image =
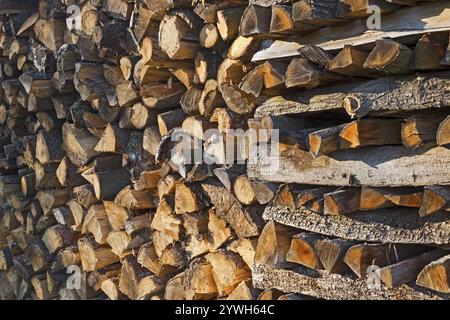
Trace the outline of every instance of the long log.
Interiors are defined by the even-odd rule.
[[[422,218],[417,215],[417,210],[400,208],[375,210],[352,214],[351,216],[326,216],[303,208],[292,210],[285,208],[272,206],[268,206],[265,210],[263,216],[264,220],[273,220],[279,223],[308,231],[351,240],[378,242],[387,242],[409,244],[426,244],[430,245],[434,244],[439,245],[449,244],[450,224],[445,213],[435,215],[430,217]]]
[[[422,186],[438,184],[448,184],[450,180],[450,174],[446,174],[446,168],[449,162],[450,151],[442,147],[433,147],[428,144],[413,151],[407,149],[402,146],[391,146],[369,147],[352,150],[339,150],[330,155],[326,155],[316,158],[312,155],[303,151],[297,151],[292,155],[288,156],[261,158],[252,159],[247,168],[249,178],[258,179],[275,182],[308,184],[312,185],[349,186],[363,185],[377,187],[412,186]]]
[[[447,295],[443,295],[421,292],[419,288],[404,286],[398,288],[390,289],[382,285],[380,289],[369,290],[366,279],[359,279],[355,280],[346,276],[335,274],[327,275],[323,273],[302,267],[294,269],[296,271],[277,269],[262,265],[255,265],[252,271],[254,287],[262,289],[274,288],[286,292],[294,292],[324,299],[337,300],[439,300],[446,299]],[[329,290],[332,286],[333,290]]]

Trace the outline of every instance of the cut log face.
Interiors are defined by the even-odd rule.
[[[314,246],[315,241],[322,240],[322,236],[309,233],[301,233],[292,237],[291,244],[286,256],[287,261],[303,265],[312,269],[322,269],[322,265],[317,254],[316,250]]]
[[[255,254],[255,263],[278,267],[286,266],[287,261],[286,256],[289,250],[292,236],[294,235],[295,231],[286,226],[273,222],[269,222],[264,228],[260,236]]]
[[[416,279],[421,270],[427,265],[433,261],[434,261],[446,255],[446,251],[441,249],[436,249],[417,256],[397,263],[392,265],[381,268],[378,272],[383,283],[390,288],[394,288],[400,286]]]
[[[431,289],[439,292],[448,293],[450,292],[449,267],[449,255],[447,255],[427,265],[419,274],[416,281],[417,284],[423,287]]]

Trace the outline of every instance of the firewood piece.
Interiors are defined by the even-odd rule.
[[[41,190],[37,193],[36,198],[39,202],[42,208],[44,215],[48,215],[51,211],[51,210],[64,204],[69,200],[69,193],[67,189],[48,189],[44,190]]]
[[[237,177],[233,185],[233,190],[236,197],[242,204],[247,205],[255,204],[257,202],[256,195],[251,185],[251,183],[247,176],[242,175],[242,176]]]
[[[348,189],[340,190],[325,194],[324,197],[324,215],[343,215],[359,211],[360,205],[360,188],[350,188]]]
[[[109,223],[105,208],[103,204],[98,204],[96,205],[92,205],[89,209],[85,218],[82,226],[81,233],[85,233],[89,232],[93,235],[96,242],[100,244],[105,244],[108,233],[111,231],[111,227]]]
[[[91,237],[87,236],[78,240],[78,247],[82,265],[85,272],[91,272],[112,264],[120,260],[111,250],[108,246],[104,246],[100,245]]]
[[[140,280],[138,287],[139,298],[142,299],[146,299],[150,298],[154,296],[165,288],[165,284],[163,279],[159,277],[154,275],[150,275]]]
[[[445,57],[449,39],[448,35],[440,34],[426,34],[421,37],[415,47],[414,51],[414,55],[412,63],[413,64],[412,68],[418,71],[424,71],[437,70],[442,69],[447,67],[441,64],[441,62]]]
[[[210,251],[213,252],[217,250],[227,241],[233,236],[230,229],[227,225],[226,221],[222,219],[218,218],[214,211],[210,208],[208,215],[209,220],[207,226],[209,237],[208,242],[209,240]]]
[[[387,287],[391,288],[395,288],[407,283],[416,279],[421,270],[427,265],[432,262],[445,256],[448,252],[442,249],[435,249],[412,258],[404,260],[392,265],[386,266],[382,268],[377,271],[382,281]]]
[[[243,281],[228,295],[227,300],[244,300],[242,301],[248,300],[248,301],[252,300],[256,300],[260,292],[260,290],[253,288],[253,287],[250,280],[246,280],[248,281]]]
[[[344,261],[352,270],[357,276],[361,278],[366,276],[368,272],[368,268],[372,266],[383,267],[404,260],[422,253],[428,250],[427,247],[396,244],[358,244],[348,249],[347,253],[345,255]]]
[[[150,154],[154,156],[161,141],[161,135],[158,128],[154,126],[150,126],[145,129],[143,139],[143,149],[150,153]]]
[[[268,89],[272,88],[283,87],[285,83],[286,79],[285,78],[286,70],[289,65],[284,62],[278,61],[266,61],[264,64],[264,87]]]
[[[296,206],[295,199],[296,195],[294,194],[303,191],[301,190],[296,190],[292,188],[288,184],[280,186],[273,200],[273,204],[283,207],[290,208],[294,210],[295,210]]]
[[[252,209],[252,206],[245,211],[235,197],[223,187],[213,183],[202,183],[201,186],[215,208],[217,215],[228,222],[235,231],[238,236],[243,237],[250,237],[259,235],[262,221],[259,213]]]
[[[36,161],[33,166],[35,171],[35,184],[36,190],[41,190],[47,188],[57,188],[61,186],[59,182],[56,174],[57,168],[57,164],[53,163],[43,165]]]
[[[422,204],[423,193],[423,189],[411,187],[389,188],[374,188],[363,186],[361,191],[360,210],[372,210],[396,206],[400,206],[416,208],[420,208]]]
[[[447,255],[437,260],[432,262],[424,267],[424,268],[419,274],[417,278],[416,283],[420,286],[436,291],[446,293],[450,293],[449,265],[450,260],[450,256]]]
[[[228,191],[231,192],[234,184],[235,179],[245,171],[243,167],[239,165],[235,165],[229,168],[223,167],[217,168],[213,170],[214,174]]]
[[[180,182],[176,184],[175,191],[175,212],[178,214],[188,213],[192,213],[200,210],[202,205],[201,202],[201,196],[199,190],[196,190],[195,185],[188,185],[184,183]]]
[[[77,244],[73,244],[73,245],[67,247],[59,251],[57,255],[57,260],[60,261],[62,265],[66,268],[70,266],[71,265],[80,265],[81,263],[80,254],[78,250],[78,246]]]
[[[450,130],[450,116],[449,116],[442,121],[437,130],[436,135],[436,143],[441,146],[442,146],[446,145],[450,143],[450,134],[449,136]]]
[[[260,235],[254,258],[254,262],[257,264],[261,264],[281,268],[289,266],[289,264],[286,259],[286,256],[289,251],[292,236],[295,234],[295,230],[287,226],[279,224],[273,221],[267,223]]]
[[[226,104],[230,109],[238,114],[243,115],[249,114],[255,109],[256,105],[255,100],[255,96],[254,96],[243,91],[236,85],[230,84],[221,84],[220,88],[224,100]]]
[[[270,32],[271,12],[270,8],[250,4],[245,10],[242,15],[242,16],[239,28],[239,34],[242,36],[246,36],[267,34]]]
[[[248,73],[247,74],[243,79],[240,85],[240,89],[248,94],[252,94],[253,96],[258,97],[261,93],[263,89],[264,83],[264,76],[265,68],[264,64],[261,64],[256,67]]]
[[[228,295],[243,281],[251,278],[251,272],[239,256],[234,253],[223,251],[219,251],[217,252],[213,252],[206,255],[206,259],[212,266],[212,270],[214,279],[218,290],[219,296],[224,296]]]
[[[11,251],[8,246],[5,247],[1,249],[0,250],[0,270],[4,271],[9,269],[9,268],[13,266],[13,256]]]
[[[110,201],[103,201],[103,202],[108,220],[113,230],[118,230],[123,229],[125,225],[125,221],[129,218],[129,214],[126,209],[122,207],[115,204],[114,202]]]
[[[292,18],[292,6],[286,5],[278,5],[276,4],[271,6],[272,13],[271,14],[270,33],[291,33],[296,26]],[[296,24],[299,25],[301,24]]]
[[[49,300],[54,298],[58,296],[58,291],[56,290],[52,291],[54,292],[49,292],[48,287],[47,281],[45,277],[45,273],[40,275],[34,276],[31,280],[31,284],[32,284],[36,294],[36,297],[40,300]]]
[[[185,272],[180,272],[182,273],[177,274],[166,283],[166,286],[164,294],[164,299],[169,300],[182,300],[186,299],[186,292],[183,290],[179,290],[184,286],[185,276]]]
[[[78,186],[73,189],[73,192],[75,200],[82,205],[85,209],[89,209],[91,205],[99,203],[99,202],[95,195],[94,187],[90,184],[85,184]]]
[[[124,168],[114,170],[97,172],[90,175],[92,180],[91,181],[94,188],[95,196],[98,200],[110,200],[114,199],[119,192],[126,186],[129,184],[130,174],[128,170]]]
[[[55,90],[52,85],[52,80],[48,79],[46,74],[42,74],[34,72],[28,72],[30,73],[25,73],[20,76],[19,79],[28,94],[34,94],[36,97],[43,98],[49,97],[55,93]]]
[[[169,265],[162,265],[159,260],[159,258],[152,243],[150,242],[141,247],[138,254],[137,259],[140,265],[144,267],[160,277],[164,277],[169,275],[173,273],[177,268]]]
[[[30,243],[26,250],[25,254],[30,263],[31,266],[35,272],[40,272],[44,271],[49,268],[51,263],[54,258],[54,255],[50,255],[49,251],[44,242],[40,239],[37,239]],[[12,256],[11,258],[11,264],[12,262]],[[7,247],[8,251],[10,249]]]
[[[203,258],[200,258],[193,261],[185,272],[183,282],[185,289],[186,287],[185,298],[187,300],[203,300],[214,299],[218,294],[218,289],[214,277],[213,269],[212,265]]]
[[[138,191],[145,190],[155,190],[157,187],[158,183],[161,178],[161,175],[159,170],[153,170],[151,171],[145,171],[141,172],[139,179],[135,182],[134,187],[134,189]]]
[[[313,155],[317,157],[323,155],[328,154],[339,149],[340,133],[344,129],[345,125],[338,126],[320,130],[309,134],[308,140],[309,150]]]
[[[62,143],[63,141],[60,132],[46,132],[42,131],[38,133],[36,143],[36,158],[43,164],[50,162],[59,162],[63,158],[64,154],[62,147]]]
[[[250,183],[257,200],[261,205],[264,205],[270,202],[275,196],[275,195],[278,188],[277,184],[260,182],[260,181],[251,180]]]
[[[401,75],[410,73],[412,72],[411,63],[413,56],[413,51],[404,45],[394,41],[386,39],[387,40],[377,40],[375,43],[375,47],[369,55],[364,63],[364,67],[376,70],[381,71],[387,74]]]
[[[327,65],[327,69],[329,71],[347,76],[359,77],[364,78],[375,78],[381,76],[381,73],[372,69],[364,68],[364,64],[370,52],[366,51],[350,45],[346,45]]]
[[[386,14],[398,10],[400,7],[400,5],[395,3],[395,0],[393,1],[366,0],[363,1],[347,0],[343,0],[343,6],[349,8],[343,12],[341,15],[346,18],[368,18],[371,14],[370,8],[375,5],[379,7],[382,14]]]
[[[315,212],[319,213],[323,213],[323,208],[324,198],[325,194],[332,192],[335,190],[333,187],[321,187],[319,188],[311,189],[307,189],[299,193],[296,199],[296,207],[301,208],[303,207]]]
[[[217,45],[220,40],[219,31],[217,27],[214,23],[210,23],[204,25],[199,34],[199,42],[202,47],[207,48],[212,48]]]
[[[153,202],[152,194],[144,190],[139,191],[133,189],[129,187],[126,187],[120,191],[115,197],[114,202],[118,205],[131,210],[142,209],[146,209],[155,208],[155,204]]]
[[[151,226],[154,229],[164,233],[169,236],[176,240],[180,240],[182,235],[182,220],[179,216],[174,214],[173,205],[169,199],[163,198],[160,202],[152,221]]]
[[[110,300],[122,300],[126,297],[119,290],[119,278],[109,278],[111,279],[104,280],[101,284],[101,289],[107,296]]]
[[[306,232],[304,232],[293,236],[291,242],[289,250],[286,255],[286,261],[303,265],[309,268],[313,269],[318,270],[323,268],[317,253],[314,245],[316,241],[323,239],[323,236]]]
[[[354,242],[343,239],[322,239],[324,240],[319,240],[314,243],[315,248],[318,256],[325,270],[329,273],[342,273],[346,271],[348,267],[343,260],[345,255],[349,248],[355,244]]]
[[[233,8],[225,9],[217,11],[217,28],[223,40],[227,41],[235,39],[238,35],[241,18],[244,12],[245,8],[236,7],[238,8]]]
[[[246,63],[240,60],[235,60],[226,58],[220,65],[217,71],[217,81],[219,85],[227,83],[228,84],[239,84],[247,73],[251,68],[251,64]]]
[[[42,240],[45,244],[50,254],[54,253],[59,250],[71,244],[74,238],[73,234],[69,228],[60,224],[56,224],[56,225],[49,227],[43,235]]]
[[[367,119],[355,121],[343,127],[339,135],[340,136],[339,149],[354,148],[375,145],[393,145],[402,143],[400,133],[401,135],[401,127],[402,121],[399,119]]]
[[[181,109],[177,109],[163,113],[158,114],[157,118],[160,136],[163,136],[168,134],[170,130],[176,127],[180,127],[184,120],[188,115]]]
[[[202,94],[202,90],[198,88],[194,87],[191,87],[184,93],[181,99],[180,103],[182,108],[185,113],[191,115],[195,116],[200,114],[198,109],[199,107],[200,99]]]
[[[260,39],[255,36],[244,37],[246,36],[239,36],[234,40],[227,53],[227,57],[234,60],[243,59],[250,60],[254,53],[258,52],[260,45]]]
[[[123,153],[130,139],[130,131],[121,129],[117,124],[108,124],[100,140],[96,140],[97,142],[94,148],[95,153],[108,152]],[[91,142],[94,142],[93,138]]]
[[[162,50],[172,59],[192,59],[199,47],[198,38],[198,31],[197,26],[198,22],[191,19],[181,14],[173,14],[171,15],[166,15],[160,24],[159,35],[159,44]]]
[[[63,138],[63,145],[67,155],[73,164],[77,166],[81,166],[85,164],[89,161],[93,159],[99,153],[94,148],[98,142],[97,138],[88,132],[81,129],[76,128],[72,125],[65,123],[62,130]]]
[[[73,215],[69,207],[65,207],[61,207],[53,209],[53,214],[57,222],[58,223],[65,226],[71,227],[75,224],[75,220]]]
[[[313,1],[309,0],[302,0],[293,4],[292,11],[292,15],[294,22],[302,22],[314,25],[323,26],[327,26],[342,22],[343,20],[339,16],[348,11],[339,0],[326,0],[319,4]]]
[[[283,295],[283,292],[275,288],[269,288],[271,289],[267,289],[260,293],[260,294],[257,299],[258,300],[276,300]]]
[[[296,58],[292,60],[287,68],[285,78],[286,76],[285,84],[287,88],[296,87],[307,89],[312,89],[317,87],[326,85],[338,82],[344,80],[344,77],[340,75],[321,70],[317,65],[306,59],[300,58]]]
[[[422,218],[423,217],[434,214],[441,210],[445,210],[449,209],[450,195],[450,188],[447,186],[443,186],[435,185],[433,186],[426,186],[424,190],[422,206],[420,207],[419,214]]]
[[[106,241],[111,248],[111,251],[119,257],[122,258],[128,254],[133,249],[138,248],[142,245],[148,241],[148,239],[143,238],[139,236],[133,237],[129,235],[124,231],[118,230],[114,230],[109,233]]]
[[[422,117],[418,116],[414,116],[409,118],[402,124],[401,131],[401,135],[403,143],[407,148],[411,149],[415,149],[426,143],[436,141],[436,135],[441,122],[445,120],[445,116]]]

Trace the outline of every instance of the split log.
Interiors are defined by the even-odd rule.
[[[431,262],[436,260],[442,257],[446,254],[446,251],[441,249],[435,249],[410,259],[404,260],[395,264],[381,268],[378,272],[383,283],[390,288],[394,288],[402,285],[411,281],[415,280],[422,269]]]
[[[289,250],[286,256],[286,261],[298,264],[300,264],[315,270],[323,268],[316,250],[314,245],[316,241],[324,239],[319,235],[305,232],[293,236],[291,242]]]
[[[110,248],[106,246],[102,246],[95,242],[93,238],[89,237],[85,237],[78,240],[78,246],[82,265],[85,272],[91,272],[102,268],[112,264],[119,260],[117,256],[113,253]]]
[[[358,244],[348,249],[347,253],[345,255],[344,261],[358,277],[363,278],[367,276],[370,270],[369,268],[374,266],[379,268],[399,262],[417,255],[429,250],[427,247],[395,244]]]
[[[449,206],[450,194],[450,190],[448,186],[443,186],[436,185],[432,186],[426,186],[424,190],[423,199],[422,204],[419,211],[419,215],[422,217],[434,214],[441,210],[445,210],[449,209],[448,204]]]
[[[438,129],[441,123],[445,120],[445,116],[438,116],[426,117],[414,116],[409,118],[402,124],[401,131],[401,135],[403,143],[405,146],[411,149],[414,149],[426,143],[435,142]]]
[[[415,208],[420,208],[422,204],[423,193],[423,189],[411,187],[389,188],[374,188],[363,186],[361,190],[360,210],[373,210],[397,206],[401,206]]]
[[[290,264],[286,261],[286,256],[289,251],[292,237],[295,233],[295,230],[291,228],[272,221],[267,224],[262,231],[258,241],[258,245],[255,252],[255,263],[276,267],[286,267]]]
[[[412,72],[411,68],[413,56],[413,51],[403,44],[390,40],[377,40],[375,43],[375,47],[368,56],[363,67],[380,71],[386,74],[391,74],[398,75],[407,74]]]
[[[235,288],[239,285],[240,282],[247,280],[251,277],[251,271],[237,254],[225,251],[211,252],[205,256],[206,260],[211,264],[212,268],[213,277],[216,284],[219,296],[225,296],[231,294]]]
[[[417,284],[423,287],[431,289],[435,291],[446,293],[450,293],[450,288],[449,271],[448,273],[449,265],[449,256],[447,255],[425,266],[425,267],[419,274],[416,281]]]

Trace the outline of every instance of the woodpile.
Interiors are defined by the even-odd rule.
[[[236,300],[373,299],[449,299],[450,290],[450,175],[446,169],[450,164],[450,2],[327,0],[320,4],[312,0],[205,0],[102,0],[46,0],[32,1],[0,0],[0,299],[93,299],[174,300],[221,299]],[[373,5],[380,9],[381,25],[375,31],[368,28]]]

